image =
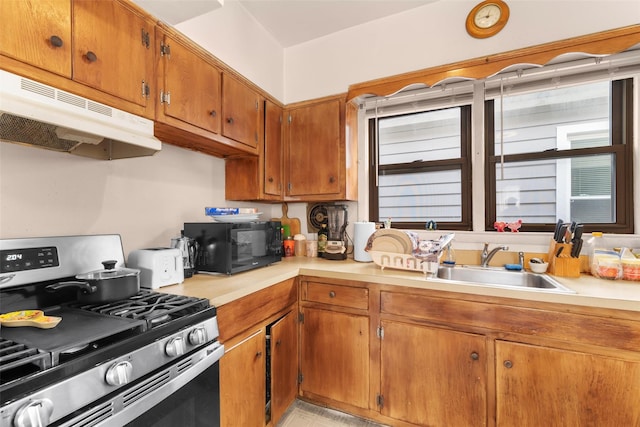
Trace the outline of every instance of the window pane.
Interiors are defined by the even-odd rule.
[[[430,220],[445,222],[460,222],[462,217],[461,188],[461,170],[448,170],[450,171],[426,172],[401,174],[383,175],[379,177],[379,211],[378,218],[385,219],[391,217],[392,221],[403,222],[426,222]]]
[[[414,161],[426,161],[459,158],[461,154],[460,117],[460,108],[448,108],[450,109],[439,110],[407,115],[378,119],[379,133],[379,164],[383,165],[403,163],[410,163]]]
[[[590,146],[611,146],[609,135],[610,109],[610,81],[600,82],[522,94],[504,96],[502,102],[504,110],[502,135],[501,130],[500,98],[495,100],[495,155],[501,155],[501,135],[503,138],[504,154],[531,153],[554,149],[562,150],[572,148],[569,132],[573,132],[578,135],[582,132],[603,132],[605,138],[595,138]]]
[[[503,168],[500,164],[496,164],[496,216],[498,221],[509,222],[520,218],[526,223],[554,223],[558,218],[585,223],[608,223],[615,222],[615,201],[612,177],[614,173],[614,155],[607,154],[564,159],[557,159],[506,163]]]

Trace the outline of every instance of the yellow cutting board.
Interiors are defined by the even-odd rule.
[[[288,225],[290,229],[290,235],[293,236],[300,233],[301,227],[299,218],[288,218],[287,213],[288,215],[288,207],[287,203],[282,203],[282,212],[283,214],[281,218],[272,218],[272,221],[280,221],[283,227],[286,225]]]
[[[62,319],[61,317],[51,316],[46,316],[41,310],[21,310],[0,315],[0,324],[4,327],[20,327],[29,326],[44,329],[54,328]]]

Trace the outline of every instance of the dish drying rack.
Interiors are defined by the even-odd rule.
[[[375,251],[369,251],[373,261],[376,265],[380,266],[382,270],[389,268],[410,271],[422,272],[426,275],[435,275],[437,272],[442,252],[441,252],[426,259],[421,259],[409,254]]]
[[[442,236],[438,241],[440,249],[435,253],[429,254],[424,257],[417,257],[412,254],[395,253],[370,250],[369,252],[373,261],[376,265],[380,266],[382,270],[389,268],[410,271],[422,272],[427,276],[432,276],[436,275],[439,267],[443,251],[451,242],[456,235],[452,233]]]

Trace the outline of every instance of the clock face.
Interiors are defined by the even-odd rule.
[[[467,32],[473,37],[478,38],[485,38],[493,36],[502,30],[508,21],[510,13],[508,5],[502,0],[484,0],[475,6],[468,14],[465,24]]]
[[[501,10],[499,6],[491,3],[484,6],[478,10],[474,18],[474,22],[477,27],[484,29],[489,28],[496,24],[499,20],[501,16]]]

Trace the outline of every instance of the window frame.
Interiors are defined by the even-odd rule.
[[[496,218],[496,167],[503,159],[505,163],[512,162],[551,159],[566,159],[598,154],[613,154],[615,158],[615,195],[616,223],[584,223],[584,232],[600,231],[610,233],[634,234],[633,205],[633,100],[633,78],[622,78],[611,82],[611,146],[528,153],[495,155],[495,99],[488,99],[484,101],[485,181],[485,231],[493,231]],[[556,224],[540,224],[523,223],[520,231],[545,232],[553,231]]]
[[[466,104],[460,105],[422,109],[411,113],[402,113],[386,116],[387,117],[397,117],[450,108],[460,108],[460,158],[425,161],[418,161],[385,165],[379,165],[378,150],[377,128],[378,118],[368,118],[369,156],[369,220],[375,222],[383,221],[379,216],[379,205],[378,176],[386,172],[393,174],[442,171],[447,170],[461,170],[461,222],[438,222],[438,228],[453,230],[472,230],[472,187],[472,104]],[[424,229],[427,222],[401,222],[393,221],[394,228],[405,229]]]

